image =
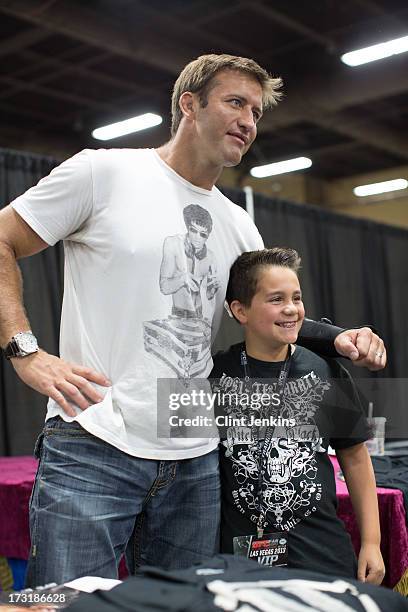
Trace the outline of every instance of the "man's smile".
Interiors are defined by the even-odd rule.
[[[248,139],[246,136],[239,132],[233,131],[235,132],[229,132],[226,134],[235,138],[240,141],[240,143],[244,145],[245,147],[248,143]]]

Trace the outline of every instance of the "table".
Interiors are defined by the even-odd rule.
[[[397,586],[396,590],[407,596],[408,591],[406,586],[398,585],[402,577],[406,574],[405,581],[408,581],[408,535],[405,510],[402,491],[395,489],[377,487],[377,492],[379,505],[381,533],[382,534],[381,549],[386,568],[386,573],[383,585],[393,588]],[[360,537],[355,516],[353,511],[350,497],[345,482],[339,479],[337,475],[340,470],[337,458],[331,455],[331,460],[336,476],[336,489],[338,504],[338,516],[342,519],[349,534],[357,555],[360,547]]]
[[[19,457],[0,457],[0,556],[11,558],[28,559],[30,544],[28,518],[28,505],[37,465],[37,460],[29,456]],[[408,536],[402,492],[394,489],[377,488],[379,502],[382,539],[381,548],[387,570],[384,585],[394,588],[405,573],[408,581]],[[347,488],[344,482],[336,478],[336,485],[338,501],[338,514],[345,524],[347,530],[350,534],[357,553],[360,545],[360,540],[356,522]],[[330,457],[336,474],[340,471],[336,457]]]
[[[38,463],[34,457],[26,456],[18,457],[0,457],[0,556],[28,559],[30,547],[30,541],[28,519],[28,505]]]

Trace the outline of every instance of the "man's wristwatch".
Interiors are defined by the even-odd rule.
[[[7,359],[10,359],[16,357],[22,358],[39,351],[39,349],[36,337],[35,337],[31,331],[25,332],[20,332],[15,335],[7,345],[4,349],[4,354]]]

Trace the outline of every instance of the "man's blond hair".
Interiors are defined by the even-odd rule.
[[[187,91],[198,94],[202,108],[207,105],[209,92],[215,84],[214,77],[218,72],[225,69],[239,71],[252,76],[259,82],[262,88],[262,95],[263,109],[271,108],[277,104],[282,95],[279,90],[282,85],[282,80],[271,76],[252,59],[224,54],[207,54],[200,57],[186,65],[175,82],[172,95],[172,120],[171,133],[172,137],[176,134],[183,115],[179,105],[179,101],[182,94]]]

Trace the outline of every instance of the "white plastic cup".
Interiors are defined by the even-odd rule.
[[[368,449],[369,454],[372,455],[380,456],[384,455],[385,427],[386,419],[385,417],[372,417],[367,419],[370,431],[370,439],[365,442]]]

